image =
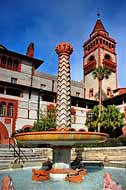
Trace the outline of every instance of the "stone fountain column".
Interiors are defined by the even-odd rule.
[[[58,72],[57,89],[57,102],[56,111],[57,115],[56,116],[57,128],[63,128],[70,127],[71,125],[71,111],[70,113],[71,105],[71,84],[70,69],[70,65],[69,58],[70,60],[70,55],[73,51],[72,45],[66,42],[61,42],[61,43],[57,45],[55,50],[58,55]]]
[[[57,130],[61,131],[66,131],[68,127],[71,127],[71,111],[70,113],[71,105],[71,86],[70,67],[70,61],[69,63],[70,56],[71,52],[72,54],[73,49],[70,43],[62,42],[61,43],[57,45],[55,50],[58,55],[58,71],[57,90],[57,99],[56,114],[57,112],[56,118]],[[57,145],[53,147],[53,167],[56,171],[56,169],[61,170],[61,174],[51,174],[49,175],[53,178],[63,178],[67,175],[63,173],[62,174],[62,170],[71,168],[70,167],[70,162],[71,150],[71,146],[67,145],[68,146],[61,145],[61,143],[57,142]]]

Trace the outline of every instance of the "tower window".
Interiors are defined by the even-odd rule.
[[[90,50],[90,46],[88,44],[88,52]]]
[[[114,50],[115,47],[112,43],[112,47]]]
[[[98,39],[96,39],[96,44],[98,44]]]
[[[109,86],[107,89],[107,96],[111,96],[111,88]]]
[[[100,39],[100,44],[102,44],[102,39]]]
[[[95,46],[95,41],[93,41],[93,46]]]
[[[89,58],[89,61],[93,61],[95,58],[92,54]]]
[[[109,54],[105,54],[104,58],[108,60],[111,60],[111,58]]]
[[[105,40],[103,40],[103,44],[105,44]]]
[[[92,97],[93,97],[93,89],[92,87],[89,91],[89,98]]]
[[[108,41],[106,41],[106,45],[108,46]]]

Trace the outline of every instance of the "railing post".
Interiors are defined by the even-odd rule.
[[[15,141],[14,143],[14,158],[15,156]]]
[[[10,149],[10,136],[9,138],[9,151]]]
[[[20,162],[20,146],[19,148],[19,164]]]

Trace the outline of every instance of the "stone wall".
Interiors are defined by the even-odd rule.
[[[106,156],[109,161],[126,161],[126,147],[103,147],[99,148],[90,148],[74,149],[72,151],[72,159],[73,159],[77,156],[75,155],[80,155],[80,156],[82,155],[83,160],[99,161],[103,161]]]
[[[42,72],[38,72],[38,70],[33,77],[32,86],[36,88],[40,88],[39,89],[41,88],[45,90],[50,91],[56,92],[57,90],[57,76],[48,74]],[[84,98],[84,84],[81,80],[79,83],[79,81],[75,81],[71,80],[71,96],[77,96],[78,93],[80,98]],[[45,85],[45,87],[43,87],[40,85]]]
[[[105,147],[103,148],[83,148],[77,149],[73,148],[71,154],[71,160],[74,160],[77,155],[80,156],[82,155],[83,160],[86,161],[103,161],[106,156],[107,156],[108,160],[111,161],[126,161],[126,147]],[[40,149],[42,148],[33,148],[33,151],[37,153],[39,152],[42,156],[42,157],[46,159],[46,158],[50,157],[48,158],[52,159],[52,149],[48,148]]]

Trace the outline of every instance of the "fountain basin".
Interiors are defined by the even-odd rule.
[[[44,131],[42,132],[34,132],[20,133],[15,135],[16,140],[20,142],[21,140],[21,142],[37,144],[47,144],[55,146],[59,145],[64,146],[66,145],[71,146],[78,143],[91,143],[102,142],[108,139],[108,135],[104,133],[94,132],[86,132],[68,131],[48,131],[44,132]]]
[[[52,169],[53,167],[53,172],[50,171],[50,176],[53,180],[54,179],[60,180],[65,178],[68,172],[66,172],[66,169],[70,170],[71,168],[70,164],[71,156],[71,151],[72,145],[84,143],[87,143],[102,142],[106,140],[107,140],[108,136],[107,134],[95,132],[69,131],[67,130],[60,131],[56,130],[58,131],[50,131],[34,132],[20,133],[15,135],[16,140],[19,142],[29,143],[34,144],[39,144],[50,145],[53,149],[53,162]]]
[[[52,190],[57,190],[55,189],[62,190],[66,189],[69,190],[85,190],[83,189],[90,190],[101,190],[103,187],[103,177],[104,173],[108,172],[111,173],[113,178],[117,183],[121,184],[123,189],[125,189],[126,181],[126,169],[116,168],[109,168],[97,167],[93,167],[89,166],[91,167],[87,167],[88,173],[89,174],[85,176],[83,181],[79,184],[68,183],[67,181],[55,180],[51,179],[50,181],[44,181],[40,182],[36,181],[32,181],[32,171],[31,173],[32,168],[15,169],[5,170],[1,170],[0,173],[0,188],[1,186],[2,180],[4,176],[9,175],[11,176],[13,180],[13,184],[16,190],[43,190],[41,189],[47,190],[51,189]],[[34,168],[37,169],[39,169],[39,167]]]

